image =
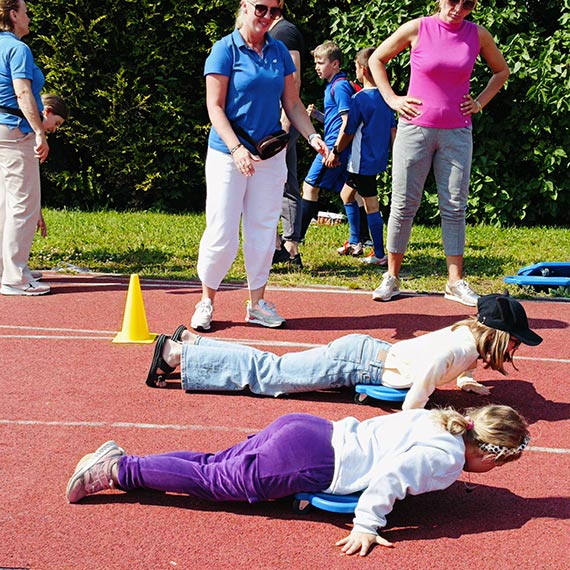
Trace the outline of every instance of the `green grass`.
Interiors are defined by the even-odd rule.
[[[184,279],[196,279],[196,265],[199,243],[205,223],[203,214],[176,215],[145,212],[102,212],[90,213],[75,211],[45,209],[44,214],[48,227],[48,238],[36,237],[29,266],[35,269],[53,269],[64,262],[93,271],[124,274],[138,273],[141,277]],[[533,291],[505,284],[502,277],[515,274],[523,266],[540,261],[570,261],[570,233],[567,228],[500,228],[484,225],[468,226],[465,259],[465,274],[471,285],[480,293],[500,292],[506,288],[514,295],[544,296]],[[301,249],[305,270],[291,272],[284,266],[275,266],[270,277],[270,285],[295,286],[322,285],[371,290],[379,284],[383,268],[364,266],[357,258],[339,257],[335,250],[347,238],[348,226],[311,226],[307,235],[307,243]],[[442,249],[440,228],[416,225],[413,229],[411,241],[402,269],[403,288],[420,292],[442,292],[446,281],[446,267]],[[245,273],[241,251],[227,277],[227,281],[245,281]],[[569,291],[551,291],[550,295],[570,297]]]

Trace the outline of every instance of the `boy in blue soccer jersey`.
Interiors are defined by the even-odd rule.
[[[335,169],[342,163],[341,157],[352,144],[352,150],[347,168],[348,174],[346,182],[341,192],[341,197],[345,206],[350,230],[349,240],[337,252],[346,255],[356,248],[361,248],[360,239],[360,216],[356,196],[357,192],[363,200],[374,248],[362,261],[374,265],[387,265],[387,259],[385,255],[383,239],[383,222],[379,209],[376,181],[377,174],[386,170],[389,150],[396,133],[396,124],[393,112],[383,99],[373,79],[368,66],[368,60],[376,48],[370,47],[358,52],[355,63],[357,79],[365,87],[353,96],[350,111],[347,116],[346,125],[341,131],[337,141],[324,163],[328,167]]]
[[[319,77],[327,82],[324,94],[324,113],[319,112],[312,104],[308,106],[307,111],[311,117],[324,123],[324,138],[329,148],[338,143],[338,138],[341,131],[346,124],[355,88],[341,69],[342,52],[334,42],[329,41],[317,46],[312,53],[314,57],[315,69]],[[340,193],[346,180],[346,168],[350,152],[350,143],[343,152],[339,154],[337,164],[332,168],[327,168],[324,164],[322,157],[318,157],[314,160],[306,177],[303,185],[301,238],[303,240],[312,218],[318,214],[318,197],[321,189]]]

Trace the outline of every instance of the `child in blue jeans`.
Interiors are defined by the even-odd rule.
[[[129,455],[113,441],[108,441],[97,450],[80,460],[68,484],[66,493],[69,503],[75,503],[89,495],[115,488],[125,491],[143,489],[185,494],[198,499],[214,501],[245,501],[251,503],[287,497],[299,492],[324,492],[339,495],[361,492],[355,512],[354,526],[350,534],[336,543],[345,554],[365,556],[374,544],[390,547],[392,543],[378,534],[397,500],[412,495],[445,489],[457,481],[463,471],[482,473],[520,458],[530,439],[526,420],[509,406],[489,405],[468,410],[465,416],[453,410],[414,410],[360,421],[351,417],[332,422],[327,419],[307,414],[290,414],[279,418],[263,430],[226,450],[215,453],[181,451],[145,456]]]
[[[375,265],[386,265],[388,261],[384,251],[383,232],[383,222],[379,207],[376,177],[387,168],[389,150],[396,134],[396,123],[394,113],[385,102],[376,86],[368,67],[368,60],[376,48],[371,47],[358,51],[355,63],[357,80],[365,87],[352,97],[352,102],[346,125],[325,161],[325,166],[335,168],[339,163],[339,158],[352,143],[351,155],[347,166],[348,178],[340,194],[344,204],[350,230],[349,238],[342,247],[337,250],[340,255],[351,255],[362,250],[359,206],[356,200],[356,193],[360,195],[363,201],[374,249],[361,261]]]
[[[481,360],[484,366],[505,374],[505,363],[511,362],[521,342],[531,346],[538,345],[543,339],[530,329],[524,307],[510,296],[493,294],[481,297],[478,302],[478,315],[459,321],[451,326],[393,344],[362,334],[349,334],[334,340],[327,345],[285,354],[280,356],[248,346],[196,336],[182,325],[171,337],[162,334],[158,337],[146,383],[150,386],[165,387],[167,375],[179,366],[183,390],[241,391],[248,387],[251,393],[270,396],[353,386],[358,384],[381,385],[397,389],[410,388],[401,407],[405,410],[424,407],[437,387],[453,381],[463,390],[485,395],[491,393],[487,387],[474,380],[473,372]]]
[[[334,42],[326,42],[313,50],[316,71],[319,77],[327,82],[324,94],[324,114],[315,109],[314,105],[309,105],[307,109],[309,115],[319,121],[324,122],[324,139],[329,148],[338,143],[339,134],[346,124],[355,88],[347,78],[346,73],[340,69],[342,57],[342,52]],[[347,176],[346,169],[351,147],[347,147],[339,156],[335,168],[326,168],[322,156],[315,157],[303,184],[301,237],[303,241],[311,221],[318,214],[318,198],[321,189],[329,190],[337,194],[341,192]]]

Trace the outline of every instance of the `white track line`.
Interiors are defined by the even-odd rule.
[[[17,325],[0,325],[0,329],[52,332],[59,333],[67,332],[76,334],[62,335],[42,335],[22,334],[0,335],[0,339],[24,338],[28,339],[45,340],[111,340],[121,331],[98,330],[44,327],[36,327]],[[276,347],[303,348],[313,348],[324,345],[321,343],[307,343],[287,341],[274,341],[258,339],[230,339],[217,337],[207,335],[211,339],[257,346]],[[521,360],[570,364],[570,359],[552,358],[543,357],[521,356],[517,355],[516,359]],[[77,333],[86,333],[95,336],[89,336],[77,335]]]
[[[69,427],[104,428],[154,430],[193,431],[208,431],[239,432],[249,434],[259,431],[255,428],[240,427],[213,425],[189,424],[158,424],[123,422],[85,421],[48,421],[26,420],[14,420],[0,419],[0,425],[17,426]],[[570,449],[562,448],[551,448],[545,447],[531,446],[526,450],[536,452],[556,454],[570,454]]]

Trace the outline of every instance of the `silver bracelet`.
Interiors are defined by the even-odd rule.
[[[313,139],[316,137],[321,138],[320,134],[316,133],[311,133],[307,138],[309,144],[311,144]]]
[[[478,108],[478,113],[482,113],[483,110],[482,105],[478,99],[475,99],[475,102]]]

